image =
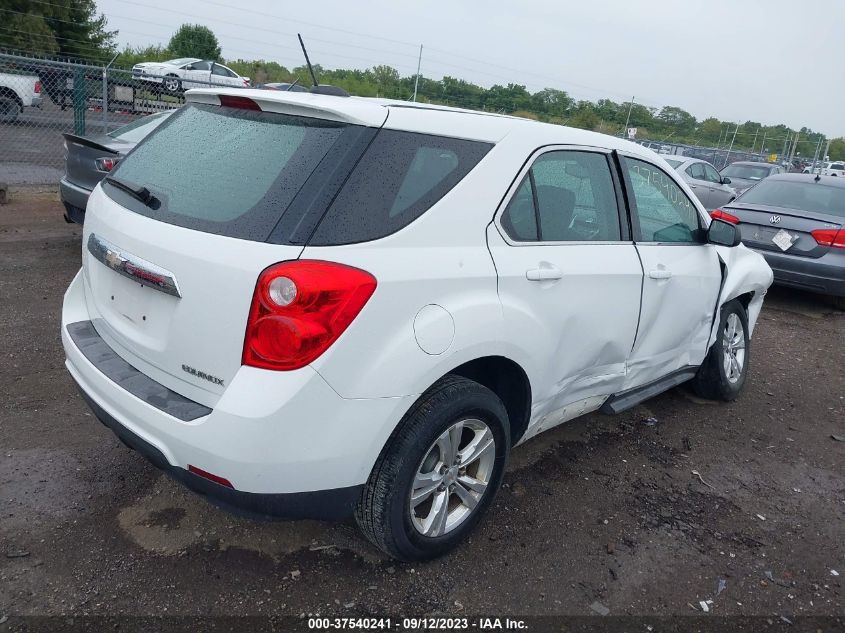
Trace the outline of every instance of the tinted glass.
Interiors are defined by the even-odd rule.
[[[772,180],[766,179],[738,198],[742,203],[763,205],[818,212],[840,217],[845,217],[845,187],[837,186],[830,186],[810,180],[804,181]]]
[[[720,184],[721,182],[721,178],[718,172],[711,165],[707,164],[701,164],[704,170],[705,174],[705,180],[709,182]]]
[[[501,224],[506,233],[515,241],[538,241],[538,235],[533,190],[530,177],[526,175],[517,191],[510,201],[501,218]]]
[[[839,163],[833,163],[830,168],[834,170],[845,170],[845,164]]]
[[[641,241],[649,242],[691,243],[699,241],[700,218],[695,206],[673,180],[659,168],[643,161],[625,158],[624,164],[631,182],[635,203],[635,213],[640,227]]]
[[[158,201],[152,208],[107,184],[103,190],[118,203],[140,214],[165,222],[201,231],[259,241],[265,240],[297,192],[345,129],[343,125],[316,119],[203,105],[188,105],[172,116],[119,163],[111,176],[148,188]]]
[[[683,162],[683,161],[672,159],[665,159],[668,164],[674,169],[675,169],[680,166]]]
[[[767,166],[743,165],[732,164],[720,172],[725,176],[732,178],[739,178],[753,180],[760,180],[767,177],[773,169]]]
[[[698,180],[705,180],[705,173],[704,168],[702,163],[695,163],[686,169],[686,173],[691,177]]]
[[[368,241],[389,235],[406,226],[420,216],[460,182],[491,148],[491,144],[430,135],[390,130],[381,130],[355,168],[320,224],[310,242],[314,245],[333,245]]]
[[[211,66],[211,62],[205,61],[201,62],[196,62],[191,65],[191,70],[200,71],[208,71]]]
[[[544,241],[616,241],[620,239],[619,216],[614,186],[605,154],[570,151],[555,151],[544,154],[537,159],[532,167],[540,222],[540,239]]]
[[[108,135],[115,139],[128,143],[137,143],[148,135],[168,118],[173,112],[164,112],[141,118],[127,125],[113,131]]]

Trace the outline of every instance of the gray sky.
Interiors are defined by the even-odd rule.
[[[398,0],[312,0],[296,4],[267,0],[180,0],[98,0],[99,9],[108,16],[110,28],[119,30],[119,44],[165,43],[182,22],[198,22],[209,26],[219,37],[225,58],[268,59],[290,67],[303,64],[295,34],[301,31],[313,61],[326,67],[367,68],[381,63],[395,66],[403,76],[415,73],[419,43],[424,45],[421,73],[434,79],[449,75],[487,86],[512,82],[526,85],[531,92],[547,87],[562,88],[578,99],[627,101],[635,94],[637,102],[656,107],[671,105],[682,107],[702,119],[712,114],[723,120],[808,127],[831,136],[845,136],[843,64],[840,41],[845,18],[845,3],[841,0],[593,0],[573,2],[546,0],[432,0],[412,2]]]

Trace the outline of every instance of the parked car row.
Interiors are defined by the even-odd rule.
[[[837,162],[824,161],[816,164],[815,169],[812,164],[806,165],[802,171],[805,173],[817,174],[825,176],[834,176],[841,177],[845,176],[845,162],[841,161]]]

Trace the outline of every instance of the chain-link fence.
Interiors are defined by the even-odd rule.
[[[176,68],[172,70],[129,70],[71,63],[0,53],[0,182],[11,184],[46,184],[58,182],[64,169],[64,133],[96,139],[149,114],[179,107],[184,101],[184,90],[211,86],[244,87],[243,79],[226,75],[213,75],[215,68],[213,62],[203,62],[203,70]]]
[[[678,155],[707,161],[719,170],[730,164],[740,161],[771,162],[771,154],[751,152],[729,148],[718,148],[694,145],[644,140],[636,141],[660,154],[667,155]],[[776,154],[774,162],[780,162],[781,156]]]

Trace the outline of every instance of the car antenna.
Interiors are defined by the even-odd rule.
[[[288,89],[287,87],[286,91],[290,91],[298,84],[299,80],[298,76],[297,78],[295,78],[293,82],[289,84]]]
[[[313,86],[316,87],[319,85],[316,77],[314,73],[313,68],[309,59],[308,54],[303,41],[301,34],[297,34],[306,62],[307,66],[313,82]]]

